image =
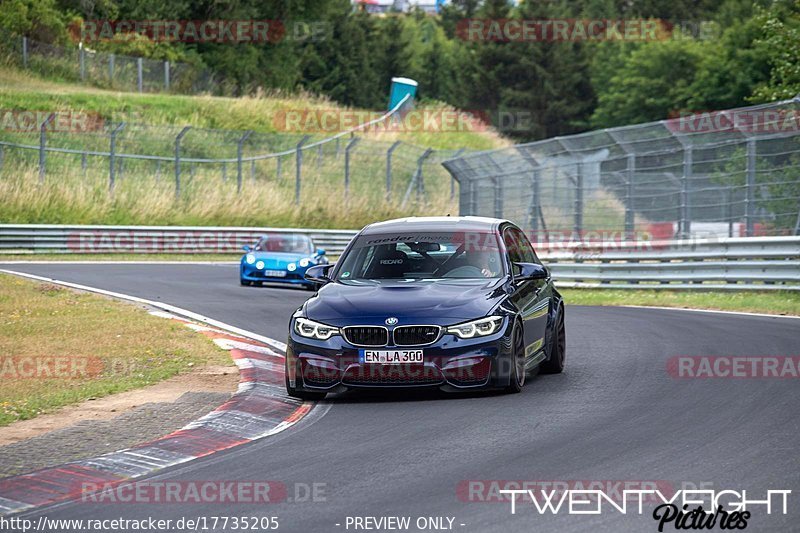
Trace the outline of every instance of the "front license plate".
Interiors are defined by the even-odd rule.
[[[278,270],[265,270],[263,274],[267,277],[286,277],[286,271]]]
[[[414,363],[423,363],[423,350],[370,350],[363,349],[359,350],[359,363],[372,364],[391,364]]]

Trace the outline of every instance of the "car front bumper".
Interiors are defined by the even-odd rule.
[[[287,274],[283,277],[267,276],[264,270],[251,265],[242,265],[240,268],[240,277],[242,281],[272,283],[283,283],[307,286],[313,286],[314,284],[304,278],[305,268],[293,271],[283,270]]]
[[[380,388],[432,387],[447,391],[503,388],[508,385],[510,373],[512,327],[507,318],[499,332],[489,336],[472,339],[461,339],[451,334],[445,334],[435,343],[422,346],[391,346],[368,348],[378,350],[423,350],[423,364],[368,364],[359,362],[359,347],[350,344],[337,334],[325,341],[302,337],[292,330],[287,343],[286,358],[286,370],[288,383],[297,390],[313,392],[341,392],[348,389]]]

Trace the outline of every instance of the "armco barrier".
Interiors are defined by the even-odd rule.
[[[299,233],[310,236],[318,248],[324,248],[329,255],[339,255],[356,232],[352,230],[325,230],[282,228],[230,227],[111,226],[11,225],[0,225],[0,254],[123,253],[143,254],[154,253],[197,254],[242,252],[242,245],[251,245],[263,234],[290,234]]]
[[[669,241],[547,243],[536,246],[540,256],[548,265],[560,287],[630,288],[800,290],[800,237],[789,236]],[[240,253],[242,245],[254,243],[260,235],[301,233],[312,237],[317,247],[323,248],[332,256],[338,256],[356,233],[352,230],[232,227],[86,226],[32,225],[0,225],[0,255],[22,254],[103,253],[163,254]]]

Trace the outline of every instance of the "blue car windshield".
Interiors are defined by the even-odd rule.
[[[407,279],[411,280],[428,279],[475,279],[498,278],[505,274],[505,266],[495,233],[422,233],[414,232],[410,234],[362,235],[340,261],[336,280],[343,282],[353,280]]]
[[[313,252],[313,245],[309,237],[304,235],[292,234],[275,234],[262,236],[257,243],[253,250],[255,251],[285,253],[302,253],[304,254]]]

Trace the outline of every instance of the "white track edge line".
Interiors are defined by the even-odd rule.
[[[641,309],[656,309],[661,310],[684,311],[706,313],[711,313],[758,317],[762,317],[784,319],[800,319],[800,316],[759,313],[739,311],[732,311],[708,309],[689,308],[661,306],[631,305],[622,305],[618,306],[600,306],[603,307],[619,307]]]

